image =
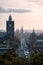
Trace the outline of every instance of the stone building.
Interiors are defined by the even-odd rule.
[[[36,34],[34,30],[33,31],[30,36],[29,40],[30,48],[31,53],[43,52],[43,34],[41,35],[42,34],[38,35]]]

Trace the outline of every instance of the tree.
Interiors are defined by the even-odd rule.
[[[9,49],[11,50],[7,50],[9,51],[3,55],[3,58],[7,60],[12,61],[12,59],[18,57],[18,55],[15,50],[16,49]]]
[[[12,65],[12,62],[5,60],[5,62],[1,65]]]
[[[43,57],[42,58],[43,53],[35,53],[37,54],[32,54],[29,59],[29,61],[30,65],[32,64],[33,65],[43,65],[42,59]],[[41,56],[40,57],[40,55],[41,55]]]

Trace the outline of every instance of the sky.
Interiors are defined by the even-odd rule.
[[[30,29],[32,30],[33,28],[37,30],[43,30],[43,0],[0,0],[0,8],[9,9],[19,9],[16,11],[18,11],[21,13],[16,12],[11,12],[12,17],[15,22],[15,29],[18,29],[19,28],[20,30],[23,24],[23,28],[27,30],[31,30]],[[0,12],[0,29],[4,29],[5,31],[6,28],[6,24],[5,26],[6,22],[7,18],[8,19],[10,13]],[[27,12],[25,12],[25,10],[30,10]],[[22,12],[20,11],[22,10],[23,11],[24,8],[24,12]]]

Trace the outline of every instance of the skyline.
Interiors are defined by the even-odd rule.
[[[15,12],[13,13],[11,12],[11,14],[14,21],[15,21],[15,29],[18,29],[18,28],[21,29],[22,26],[22,24],[24,29],[29,30],[31,29],[32,30],[34,28],[35,30],[43,30],[43,0],[2,0],[0,1],[0,7],[5,8],[5,9],[14,9],[14,11],[15,11],[15,9],[17,9],[17,12]],[[9,17],[10,13],[5,13],[3,12],[2,13],[0,12],[0,29],[3,29],[4,30],[6,29],[6,21],[8,18]],[[22,12],[22,11],[26,10],[27,11],[28,10],[29,12]],[[32,11],[30,12],[30,10]],[[19,11],[19,13],[17,13]],[[11,5],[11,4],[13,4]],[[20,9],[20,10],[19,9]],[[23,9],[23,10],[22,10]],[[22,13],[21,12],[22,12]]]

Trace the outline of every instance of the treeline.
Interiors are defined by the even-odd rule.
[[[24,58],[18,57],[18,55],[15,51],[15,49],[12,49],[10,50],[5,54],[2,56],[0,56],[0,65],[43,65],[43,53],[35,53],[31,55],[31,56],[27,58],[23,57]]]

